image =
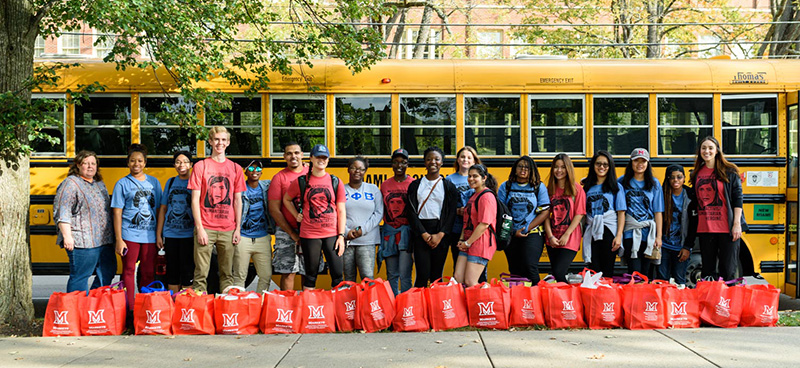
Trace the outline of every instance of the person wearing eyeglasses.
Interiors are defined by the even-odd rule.
[[[374,274],[376,255],[376,247],[380,242],[380,230],[379,225],[383,215],[383,206],[381,192],[377,186],[363,181],[364,177],[369,166],[369,162],[365,157],[357,156],[350,159],[348,163],[349,182],[344,186],[346,194],[346,213],[345,240],[347,245],[343,255],[344,277],[346,281],[357,282],[357,272],[363,278],[373,278]]]
[[[263,170],[261,161],[250,161],[245,169],[246,181],[246,190],[242,194],[242,215],[241,238],[240,242],[234,246],[233,269],[233,285],[244,288],[251,257],[258,276],[257,292],[263,292],[269,289],[272,272],[272,263],[271,234],[274,234],[274,224],[268,210],[268,192],[271,180],[260,180]]]
[[[617,253],[622,244],[627,206],[625,198],[625,190],[617,180],[614,161],[610,153],[600,149],[592,158],[589,163],[590,170],[586,178],[581,181],[586,195],[586,209],[585,226],[583,240],[583,258],[589,268],[608,277],[613,276]]]
[[[190,206],[191,194],[187,187],[192,167],[191,154],[187,151],[182,151],[174,154],[174,166],[178,175],[167,180],[163,193],[158,213],[158,219],[156,243],[157,247],[165,249],[166,255],[166,281],[170,290],[177,292],[182,288],[191,288],[194,270],[193,239],[194,220]]]

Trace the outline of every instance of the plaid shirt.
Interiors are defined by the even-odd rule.
[[[58,186],[54,202],[54,219],[57,225],[62,222],[70,225],[75,248],[93,248],[114,243],[113,230],[113,225],[110,207],[110,198],[105,184],[101,181],[95,181],[91,183],[78,176],[70,175]],[[58,229],[57,244],[63,248],[63,233]]]

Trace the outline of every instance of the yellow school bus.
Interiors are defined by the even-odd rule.
[[[758,274],[790,295],[797,296],[798,134],[798,90],[800,86],[800,61],[779,60],[386,60],[354,76],[341,61],[319,60],[312,67],[295,66],[293,75],[273,75],[269,89],[249,98],[222,80],[210,80],[201,87],[233,93],[232,106],[219,118],[205,118],[202,110],[196,110],[205,125],[225,125],[233,135],[228,157],[244,165],[257,158],[265,165],[265,180],[285,166],[281,154],[284,142],[299,141],[306,151],[315,143],[324,143],[332,150],[331,171],[346,180],[345,161],[358,153],[371,158],[366,181],[378,184],[391,176],[389,155],[400,146],[411,152],[409,173],[417,177],[423,173],[421,154],[427,146],[437,145],[447,153],[445,166],[452,165],[455,152],[465,144],[476,148],[480,157],[501,182],[508,177],[510,164],[521,155],[532,155],[544,180],[554,154],[568,152],[576,166],[578,178],[586,176],[589,158],[598,150],[607,150],[616,157],[617,175],[622,174],[632,148],[645,146],[651,153],[655,173],[661,182],[667,164],[682,163],[688,170],[693,164],[698,140],[710,134],[719,140],[728,158],[739,166],[743,179],[745,216],[750,226],[741,249],[741,274]],[[58,144],[34,142],[37,151],[31,162],[31,245],[33,269],[36,274],[64,273],[68,270],[66,253],[56,246],[51,206],[57,185],[63,180],[74,153],[85,148],[100,154],[100,167],[109,190],[126,173],[125,154],[128,143],[143,143],[150,151],[147,172],[164,182],[173,174],[171,154],[178,150],[190,150],[198,159],[208,156],[208,147],[182,128],[159,121],[157,114],[168,104],[190,104],[172,96],[177,91],[166,72],[131,68],[122,72],[107,64],[89,62],[63,72],[60,86],[35,93],[33,98],[65,98],[64,90],[99,80],[107,89],[78,106],[69,103],[59,114],[64,128],[54,127],[49,131],[63,140]],[[488,267],[492,277],[507,269],[505,256],[497,254]],[[695,254],[691,271],[696,277],[700,254]],[[541,272],[550,270],[544,255]],[[580,268],[580,255],[573,265]],[[452,269],[449,260],[444,273]]]

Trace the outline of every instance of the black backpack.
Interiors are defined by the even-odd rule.
[[[504,214],[511,218],[511,213],[507,205],[498,199],[496,193],[490,189],[486,189],[476,196],[474,203],[476,212],[479,213],[478,204],[481,196],[488,192],[495,196],[497,205],[496,218],[496,225],[502,225],[504,221]],[[506,249],[510,243],[512,237],[510,232],[508,237],[504,239],[500,237],[500,233],[496,231],[495,226],[488,226],[497,247],[497,251],[501,251]]]

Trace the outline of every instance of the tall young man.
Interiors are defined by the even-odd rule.
[[[212,246],[216,246],[218,258],[220,290],[233,285],[233,267],[234,247],[240,240],[242,205],[242,193],[246,188],[241,166],[226,158],[225,151],[230,143],[230,133],[223,127],[219,126],[209,129],[209,142],[212,149],[211,156],[196,164],[187,188],[192,191],[192,212],[195,219],[195,230],[194,253],[195,267],[193,289],[200,291],[207,291],[207,279],[212,251]]]

